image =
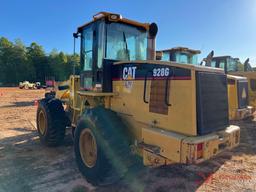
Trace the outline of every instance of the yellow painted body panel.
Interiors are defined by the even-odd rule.
[[[204,161],[221,151],[220,143],[226,142],[224,149],[238,145],[239,141],[238,135],[240,135],[240,131],[239,127],[228,127],[225,131],[221,131],[197,137],[196,97],[196,86],[195,73],[197,69],[202,70],[211,71],[211,68],[206,68],[196,67],[189,65],[184,65],[183,68],[190,69],[191,73],[191,79],[183,80],[170,80],[170,85],[169,102],[173,105],[168,107],[168,114],[151,113],[149,107],[149,103],[145,103],[143,99],[144,89],[144,80],[116,80],[112,82],[113,89],[113,93],[88,92],[80,91],[80,81],[79,76],[71,77],[70,82],[70,98],[69,107],[72,112],[72,126],[75,127],[80,115],[82,114],[86,107],[84,102],[90,102],[90,108],[98,105],[102,105],[116,112],[128,126],[132,143],[131,145],[136,153],[142,156],[145,165],[156,166],[173,163],[197,163],[203,159],[197,159],[196,146],[199,143],[203,143],[204,147],[202,152]],[[150,102],[151,80],[148,80],[146,94],[146,100]],[[149,146],[159,148],[159,152],[152,151]],[[129,86],[126,85],[129,81]]]
[[[235,81],[235,84],[228,84],[228,96],[229,112],[229,118],[230,120],[234,120],[235,118],[238,107],[237,94],[237,85]]]
[[[192,72],[192,80],[171,80],[170,87],[171,90],[169,96],[169,101],[173,104],[168,110],[168,115],[165,115],[154,113],[149,112],[149,104],[143,102],[144,80],[139,80],[131,81],[132,85],[132,90],[127,89],[124,84],[124,81],[113,81],[113,92],[117,94],[117,96],[112,98],[111,103],[111,109],[118,112],[123,114],[130,115],[138,122],[149,125],[153,123],[153,121],[156,122],[157,126],[163,129],[172,131],[182,133],[186,135],[196,135],[196,100],[194,72]],[[151,99],[150,98],[150,89],[151,81],[148,81],[147,88],[147,100]]]
[[[254,80],[256,81],[256,72],[231,72],[230,74],[239,76],[246,77],[248,79],[248,83],[249,99],[249,105],[253,107],[255,110],[256,106],[256,90],[253,90],[252,88],[251,81],[255,81]]]
[[[143,154],[144,164],[150,166],[155,166],[166,165],[172,163],[186,163],[184,164],[193,163],[199,163],[212,157],[216,155],[224,150],[231,149],[239,144],[240,140],[240,128],[236,126],[230,126],[225,130],[203,136],[192,137],[161,130],[157,128],[153,128],[143,129],[142,132],[143,141],[148,144],[153,145],[160,147],[159,153],[157,154],[146,148],[143,150]],[[202,157],[198,158],[197,155],[197,144],[201,143],[203,144]]]
[[[229,112],[229,120],[240,120],[252,115],[252,111],[250,106],[248,106],[245,108],[239,109],[238,96],[238,80],[242,78],[241,77],[232,75],[227,75],[227,79],[229,80],[233,80],[235,82],[232,84],[228,83],[228,94]]]
[[[160,155],[175,162],[180,162],[181,156],[181,150],[180,152],[181,144],[182,140],[187,137],[185,135],[177,134],[176,133],[163,130],[155,128],[145,128],[147,129],[142,129],[142,139],[145,143],[160,147]]]

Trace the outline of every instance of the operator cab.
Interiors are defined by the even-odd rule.
[[[234,72],[239,71],[239,63],[240,63],[238,58],[234,58],[230,56],[222,56],[218,57],[213,57],[211,61],[211,67],[220,68],[224,69],[225,73]],[[242,64],[241,65],[242,67]]]
[[[112,92],[112,81],[111,68],[113,63],[117,61],[126,61],[143,60],[154,59],[155,51],[155,38],[157,31],[157,25],[155,24],[141,23],[123,18],[118,14],[104,12],[100,12],[94,16],[92,21],[78,28],[77,33],[73,34],[76,39],[79,35],[81,38],[81,61],[80,59],[81,67],[81,89],[87,91]]]
[[[202,53],[201,52],[200,50],[195,50],[184,47],[177,47],[173,48],[164,50],[157,51],[156,55],[157,60],[168,61],[173,61],[178,63],[189,64],[198,65],[198,54]]]

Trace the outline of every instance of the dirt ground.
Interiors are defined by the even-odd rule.
[[[48,148],[41,145],[37,134],[35,122],[36,107],[34,101],[43,97],[45,90],[20,90],[17,88],[0,88],[0,192],[30,192],[28,191],[51,192],[59,191],[74,192],[93,191],[97,192],[112,191],[146,191],[144,192],[190,191],[256,191],[256,122],[249,120],[236,122],[241,128],[241,145],[234,150],[225,152],[210,160],[199,165],[173,165],[163,168],[151,169],[153,168],[139,168],[131,171],[130,178],[125,178],[118,183],[111,185],[96,188],[87,183],[85,179],[80,174],[76,166],[73,151],[73,143],[70,130],[67,131],[67,135],[63,146],[55,148]]]

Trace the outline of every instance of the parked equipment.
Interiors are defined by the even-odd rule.
[[[141,23],[124,18],[118,14],[102,12],[93,17],[93,21],[79,27],[74,37],[81,37],[81,76],[71,76],[65,99],[47,98],[40,100],[37,112],[37,124],[40,140],[47,145],[56,146],[62,142],[65,134],[65,127],[70,126],[74,129],[74,146],[76,161],[81,172],[91,184],[97,185],[113,176],[121,178],[133,164],[138,162],[138,157],[142,157],[145,166],[159,166],[174,163],[199,163],[208,159],[224,150],[230,149],[238,145],[240,140],[240,127],[229,124],[228,115],[227,84],[226,77],[223,70],[191,65],[160,61],[155,61],[155,40],[157,32],[156,24]],[[65,111],[63,106],[65,102]]]
[[[256,107],[256,71],[253,70],[249,62],[249,59],[246,60],[242,66],[241,65],[238,61],[236,58],[234,63],[238,67],[234,68],[237,70],[230,70],[230,67],[227,67],[227,73],[234,75],[241,76],[247,78],[248,82],[249,98],[249,105],[251,105],[255,111]],[[239,65],[239,63],[240,64],[240,68]]]
[[[248,74],[255,74],[255,81],[256,79],[256,73],[246,72],[243,71],[244,65],[240,63],[239,59],[238,58],[234,58],[230,56],[221,56],[217,57],[213,57],[211,62],[211,66],[224,69],[224,70],[227,75],[231,77],[229,82],[228,83],[230,89],[233,89],[233,94],[237,93],[238,96],[237,101],[233,100],[236,104],[232,104],[238,106],[238,109],[241,109],[247,105],[250,105],[248,114],[252,114],[252,107],[255,108],[256,106],[256,88],[254,92],[252,88],[253,79],[252,81],[252,76]],[[233,79],[231,78],[235,76],[237,79],[235,83]]]
[[[198,65],[198,55],[202,52],[199,50],[190,49],[186,47],[174,47],[176,48],[167,49],[159,51],[156,52],[157,57],[156,58],[157,60],[168,61],[173,61],[175,62],[189,64]]]
[[[246,78],[232,75],[227,75],[228,85],[228,93],[229,115],[229,119],[232,120],[238,120],[246,118],[252,115],[252,107],[248,106],[248,82]],[[183,47],[177,47],[179,48],[175,48],[159,51],[158,51],[157,55],[160,55],[158,59],[167,60],[183,63],[189,63],[194,65],[198,65],[197,55],[201,53],[199,50],[195,50]],[[204,63],[206,66],[211,67],[211,64],[214,60],[214,56],[213,58],[214,53],[212,50],[208,55],[200,64],[201,65]],[[222,67],[216,66],[212,66],[215,67],[220,68]]]
[[[28,81],[24,81],[19,83],[19,88],[22,89],[40,89],[41,87],[41,86],[40,82],[32,83],[31,83]]]

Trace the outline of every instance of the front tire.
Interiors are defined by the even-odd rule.
[[[60,100],[56,99],[46,100],[48,99],[44,99],[40,100],[39,105],[37,111],[37,128],[41,143],[42,143],[48,146],[57,146],[61,144],[63,142],[65,134],[65,130],[67,125],[67,117],[66,117],[64,109]]]

